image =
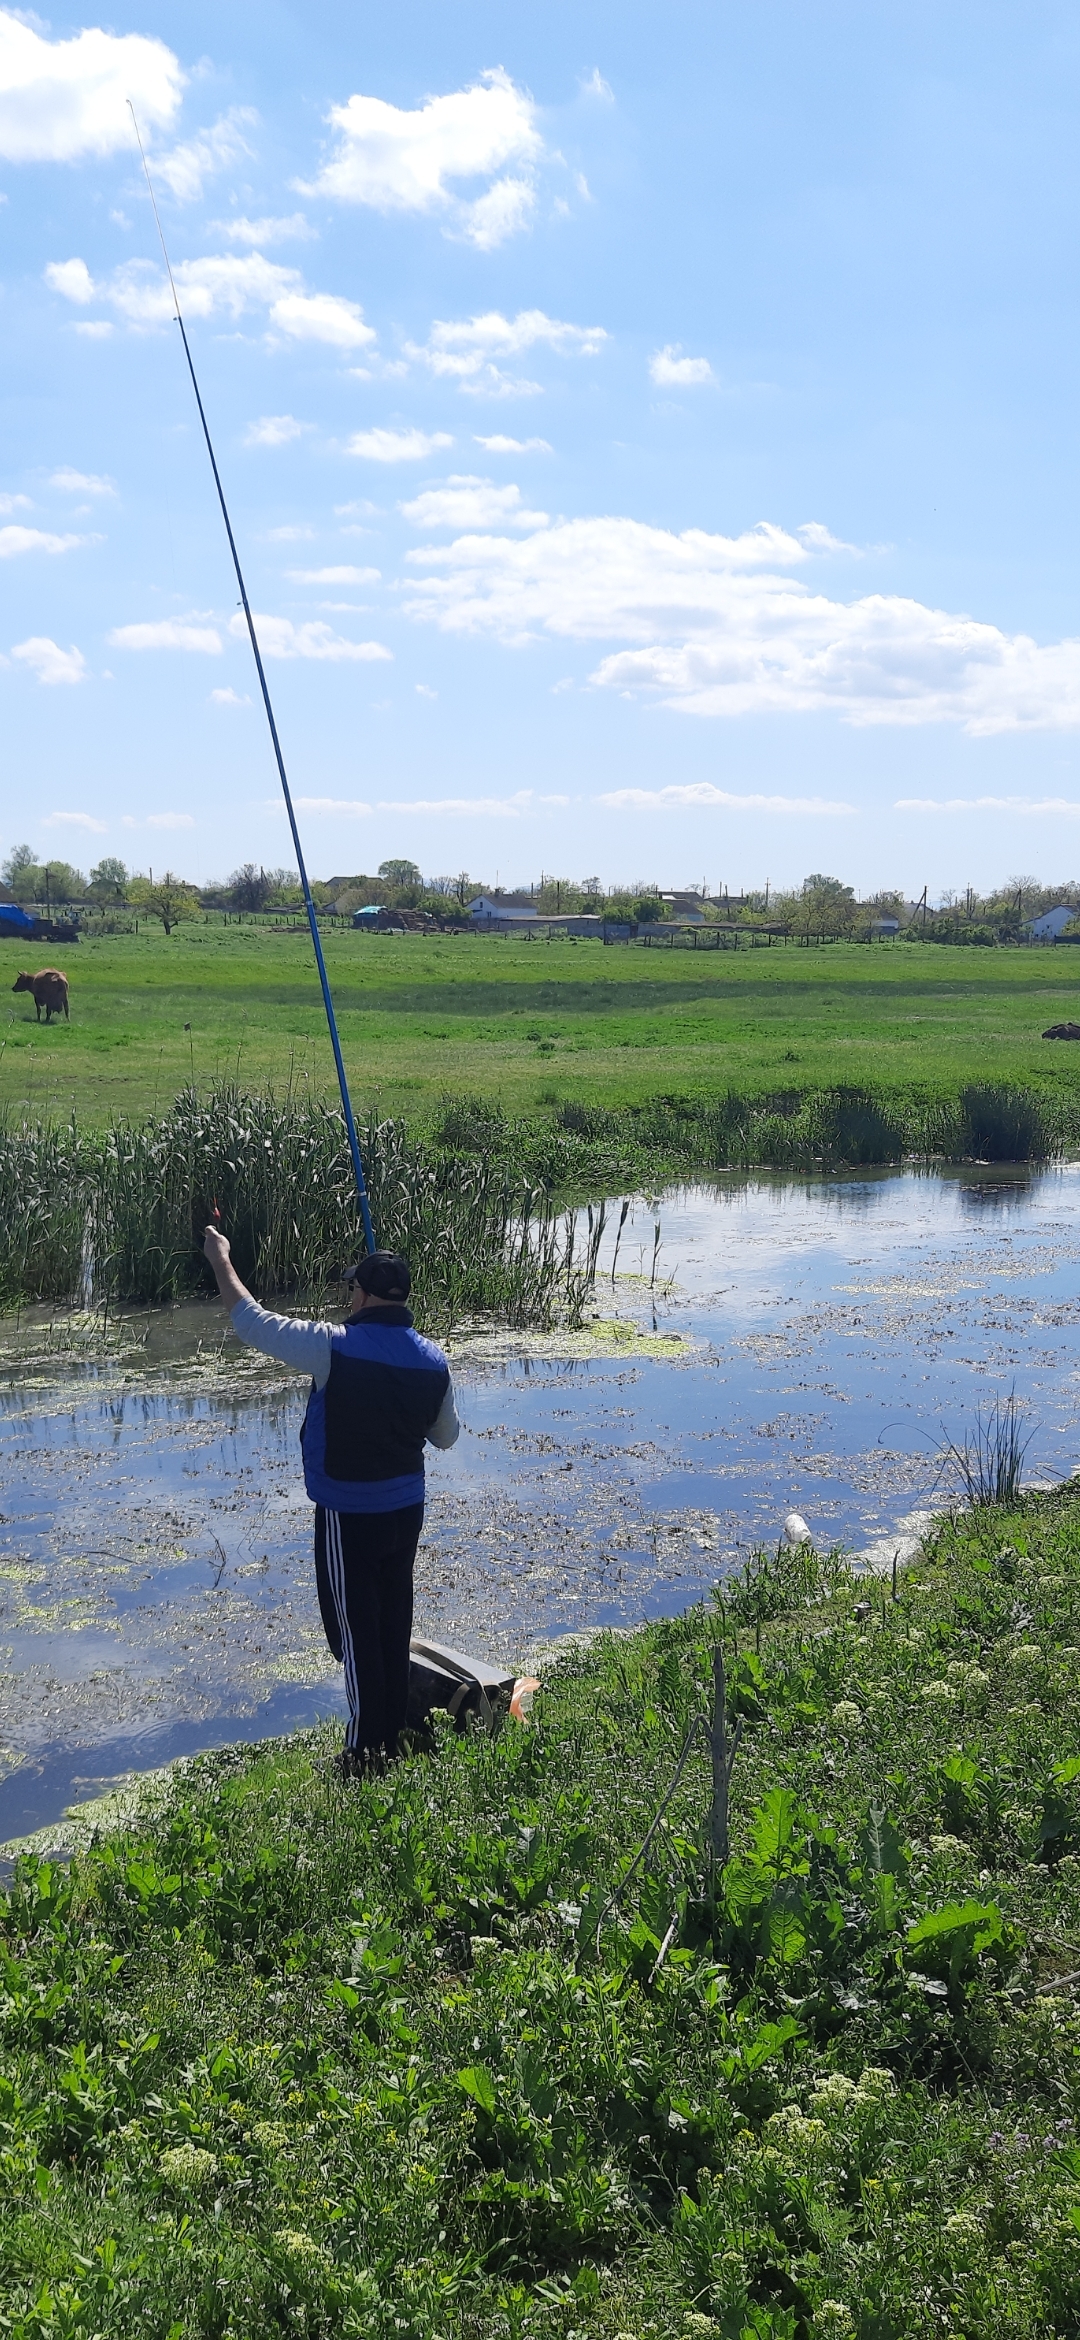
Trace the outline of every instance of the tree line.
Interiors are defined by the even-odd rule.
[[[893,888],[862,896],[840,879],[818,871],[793,889],[753,889],[735,898],[699,887],[677,897],[710,925],[774,926],[802,939],[869,939],[884,921],[895,920],[902,938],[988,946],[1019,939],[1029,920],[1055,907],[1080,905],[1080,879],[1049,886],[1030,876],[1012,876],[987,893],[946,891],[932,904],[926,891],[915,903]],[[15,846],[0,867],[4,890],[15,902],[49,911],[54,907],[91,906],[106,928],[122,929],[139,913],[160,920],[167,934],[180,922],[206,910],[252,914],[303,909],[303,898],[297,871],[245,862],[222,883],[198,887],[167,870],[155,874],[130,871],[119,857],[105,856],[86,875],[64,859],[40,863],[28,844]],[[396,856],[379,863],[377,871],[311,882],[316,909],[346,914],[369,905],[425,912],[441,925],[468,924],[468,905],[481,893],[498,899],[501,891],[464,871],[425,878],[416,862]],[[657,881],[605,888],[597,876],[579,879],[542,875],[538,882],[502,898],[531,904],[540,916],[600,914],[611,920],[648,925],[673,915]]]

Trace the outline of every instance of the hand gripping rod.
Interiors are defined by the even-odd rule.
[[[174,307],[229,544],[286,807],[329,1028],[366,1244],[371,1253],[376,1247],[368,1193],[327,972],[291,794],[252,613],[193,362],[145,154],[133,106],[128,102],[170,285]]]

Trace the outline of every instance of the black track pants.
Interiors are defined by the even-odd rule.
[[[409,1679],[409,1649],[413,1609],[413,1563],[425,1511],[422,1503],[382,1514],[347,1513],[316,1507],[315,1530],[316,1585],[326,1637],[333,1655],[344,1667],[349,1714],[345,1744],[353,1752],[383,1748],[392,1753],[405,1722]]]

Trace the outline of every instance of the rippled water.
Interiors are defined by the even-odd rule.
[[[609,1279],[618,1208],[609,1208],[596,1327],[584,1342],[466,1341],[454,1361],[465,1431],[455,1451],[430,1457],[428,1513],[418,1570],[418,1617],[435,1634],[524,1662],[539,1643],[569,1631],[675,1610],[702,1593],[745,1544],[774,1536],[792,1504],[805,1514],[818,1538],[889,1555],[913,1513],[933,1502],[940,1433],[963,1433],[978,1410],[1014,1386],[1034,1430],[1028,1469],[1055,1478],[1080,1465],[1080,1171],[869,1174],[822,1181],[737,1177],[632,1206]],[[110,1777],[198,1747],[285,1730],[341,1707],[340,1678],[323,1647],[310,1566],[310,1513],[299,1478],[297,1432],[306,1394],[297,1379],[240,1351],[209,1306],[126,1328],[119,1351],[51,1356],[39,1330],[8,1327],[0,1374],[0,1837],[44,1824]]]

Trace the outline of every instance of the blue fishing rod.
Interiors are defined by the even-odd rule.
[[[287,812],[329,1028],[366,1244],[369,1252],[375,1252],[376,1245],[366,1181],[321,940],[289,784],[250,604],[184,323],[144,149],[133,106],[128,103],[170,285],[174,307],[230,549]]]

